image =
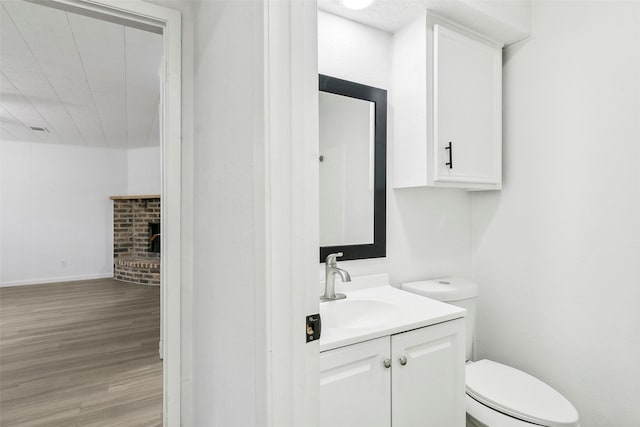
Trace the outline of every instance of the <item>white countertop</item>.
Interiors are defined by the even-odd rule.
[[[388,285],[378,285],[368,288],[358,288],[350,291],[346,286],[338,290],[347,295],[346,299],[320,303],[320,310],[322,322],[322,329],[320,341],[320,348],[321,352],[369,340],[464,317],[467,313],[464,309],[401,290]],[[360,322],[344,322],[344,327],[338,319],[345,318],[349,320],[349,312],[357,316],[359,311],[364,320]],[[377,312],[375,308],[363,313],[362,308],[368,308],[367,304],[386,309],[379,312],[380,316],[376,318]]]

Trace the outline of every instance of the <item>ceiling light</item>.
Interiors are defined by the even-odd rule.
[[[34,126],[30,126],[30,129],[34,131],[45,132],[49,132],[49,131],[46,127]]]
[[[369,6],[373,3],[373,0],[341,0],[343,6],[350,9],[357,10],[363,9]]]

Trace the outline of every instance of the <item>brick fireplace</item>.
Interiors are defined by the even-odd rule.
[[[113,204],[114,260],[114,279],[126,282],[149,285],[160,285],[160,242],[161,238],[160,229],[161,219],[159,195],[145,195],[143,196],[112,196]]]

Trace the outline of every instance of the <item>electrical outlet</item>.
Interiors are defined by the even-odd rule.
[[[61,263],[61,268],[66,269],[68,266],[68,261],[66,260],[62,260]]]

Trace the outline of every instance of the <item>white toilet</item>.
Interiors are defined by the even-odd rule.
[[[579,427],[578,413],[571,403],[559,393],[540,380],[526,373],[511,367],[488,360],[470,362],[475,324],[476,300],[478,288],[474,282],[459,278],[443,278],[402,284],[401,289],[467,309],[466,324],[466,398],[467,427],[530,427],[534,426],[557,427]]]

